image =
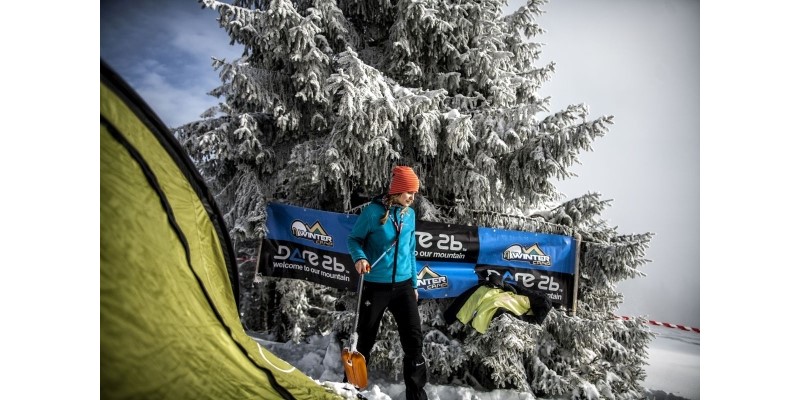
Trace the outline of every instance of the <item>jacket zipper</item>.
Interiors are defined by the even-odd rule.
[[[396,276],[398,256],[400,244],[399,241],[400,231],[402,228],[402,224],[398,225],[397,208],[396,206],[394,209],[394,224],[396,232],[396,236],[395,241],[397,243],[397,247],[395,248],[394,261],[392,276],[392,284],[396,284]]]

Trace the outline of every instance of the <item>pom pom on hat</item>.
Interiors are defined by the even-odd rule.
[[[392,171],[392,178],[388,193],[390,195],[408,192],[416,193],[419,189],[419,180],[413,169],[407,166],[395,166]]]

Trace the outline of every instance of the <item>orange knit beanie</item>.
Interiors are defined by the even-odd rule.
[[[392,171],[393,176],[391,182],[388,193],[389,195],[407,192],[417,193],[419,189],[419,180],[413,169],[407,166],[395,166]]]

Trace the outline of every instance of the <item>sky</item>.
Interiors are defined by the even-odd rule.
[[[152,0],[131,1],[119,0],[102,0],[100,10],[100,56],[127,81],[169,127],[175,127],[188,122],[199,120],[201,113],[218,103],[217,99],[206,94],[221,82],[211,65],[212,57],[230,60],[241,56],[241,46],[230,46],[228,37],[216,20],[218,14],[210,9],[202,9],[199,3],[193,0],[170,1]]]
[[[646,256],[651,262],[640,268],[648,276],[621,282],[617,288],[626,297],[618,313],[625,315],[641,315],[655,320],[700,327],[700,7],[698,0],[554,0],[543,7],[545,14],[537,21],[547,32],[535,41],[543,43],[542,60],[556,62],[554,77],[542,87],[540,94],[551,97],[551,111],[560,110],[570,104],[583,103],[589,105],[590,119],[612,114],[615,120],[608,134],[594,141],[593,151],[579,155],[580,164],[571,169],[579,176],[555,184],[569,199],[594,191],[613,202],[602,216],[622,234],[655,232]]]
[[[647,377],[643,384],[646,390],[647,399],[700,400],[700,335],[694,332],[660,326],[650,326],[650,330],[656,334],[649,347],[650,364],[645,366]],[[306,374],[324,385],[331,387],[345,395],[354,395],[355,390],[344,384],[339,383],[343,375],[339,348],[335,345],[329,346],[329,336],[316,336],[301,344],[272,342],[251,332],[251,336],[269,350]],[[436,385],[428,383],[425,388],[430,400],[532,400],[537,399],[529,394],[506,389],[501,389],[490,391],[479,391],[469,387]],[[405,388],[402,382],[402,377],[394,378],[380,371],[368,370],[368,386],[361,393],[371,400],[398,400],[405,399]],[[547,398],[537,398],[541,400],[551,400]]]
[[[543,43],[541,66],[553,60],[557,64],[553,79],[545,84],[539,94],[551,97],[551,111],[558,111],[570,104],[585,103],[590,107],[590,119],[613,114],[615,123],[607,135],[594,141],[593,150],[579,156],[581,164],[572,169],[579,177],[555,184],[569,199],[594,191],[613,202],[602,216],[622,234],[655,232],[646,256],[651,262],[640,269],[648,276],[621,282],[618,287],[625,297],[619,315],[640,317],[700,328],[699,129],[699,4],[698,0],[554,0],[543,7],[545,13],[538,22],[548,33],[534,40]],[[123,76],[170,127],[200,119],[200,114],[218,101],[205,94],[221,82],[211,67],[211,57],[233,59],[239,56],[242,48],[230,45],[228,37],[215,20],[217,13],[192,1],[178,2],[104,0],[101,4],[101,57]],[[510,1],[507,10],[515,9],[522,1]]]

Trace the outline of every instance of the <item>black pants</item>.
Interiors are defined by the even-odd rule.
[[[426,362],[423,355],[421,322],[415,294],[411,280],[394,283],[380,283],[364,282],[357,330],[358,336],[357,350],[364,356],[369,366],[370,353],[374,345],[380,326],[381,318],[387,308],[393,315],[397,323],[399,336],[404,354],[403,363],[403,373],[406,390],[406,399],[411,400],[427,400],[427,395],[423,388],[427,381],[427,371]]]

